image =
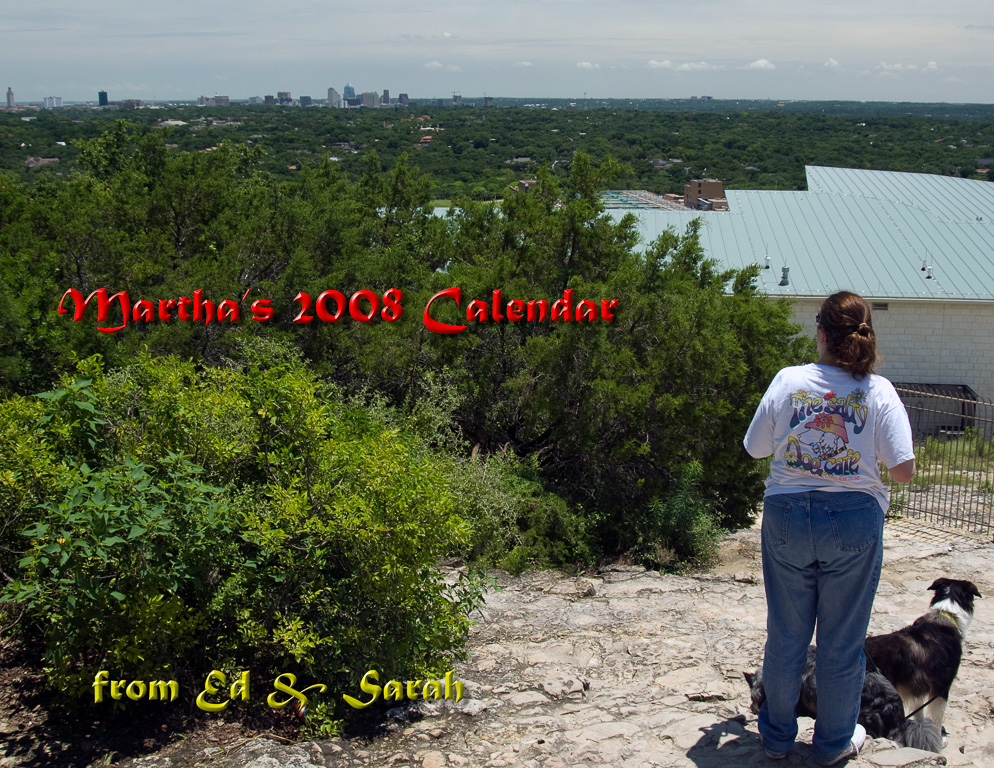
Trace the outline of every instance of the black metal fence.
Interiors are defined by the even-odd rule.
[[[919,518],[942,525],[963,528],[975,534],[994,534],[994,404],[977,396],[969,387],[953,385],[894,384],[907,409],[914,434],[917,471],[911,483],[891,486],[891,513],[912,518]]]

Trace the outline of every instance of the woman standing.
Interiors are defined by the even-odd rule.
[[[842,291],[826,298],[817,317],[818,363],[785,368],[778,373],[760,403],[743,443],[753,458],[773,457],[765,494],[762,527],[763,570],[768,608],[768,633],[763,670],[766,699],[759,716],[759,730],[764,749],[771,760],[786,757],[797,735],[796,707],[807,648],[817,625],[817,680],[818,711],[812,743],[813,756],[820,765],[832,765],[857,754],[866,733],[857,723],[865,664],[862,648],[881,569],[883,522],[889,495],[877,464],[883,462],[896,482],[909,482],[916,470],[908,415],[890,381],[873,373],[877,353],[869,306],[860,296]]]

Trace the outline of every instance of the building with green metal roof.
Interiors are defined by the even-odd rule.
[[[757,287],[766,294],[791,299],[797,321],[813,336],[814,316],[823,297],[838,290],[853,290],[874,304],[874,324],[885,360],[880,372],[901,383],[964,384],[988,399],[994,396],[994,183],[933,175],[808,166],[808,191],[727,191],[728,211],[675,211],[659,209],[613,209],[607,213],[618,219],[627,212],[635,216],[645,245],[670,228],[682,233],[691,219],[702,219],[700,239],[706,253],[728,267],[761,266]]]

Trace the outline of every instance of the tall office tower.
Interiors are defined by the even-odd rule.
[[[62,106],[61,101],[61,97],[48,96],[50,97],[44,97],[43,103],[44,109],[52,109]]]
[[[108,95],[106,91],[98,91],[98,106],[108,106]]]
[[[381,104],[386,105],[390,104],[389,90],[384,89],[381,99]]]
[[[287,91],[277,92],[277,101],[281,104],[292,104],[291,92]]]
[[[275,97],[272,95],[266,95],[264,98],[264,103],[267,105],[275,105],[276,101],[275,102]]]
[[[327,105],[330,107],[339,107],[342,98],[339,94],[335,88],[331,87],[332,88],[328,88],[327,95]]]
[[[409,103],[409,98],[407,93],[400,93],[398,97],[398,103],[402,106],[407,106]]]
[[[313,101],[312,97],[308,96],[300,96],[299,101],[301,107],[309,107],[313,105]]]
[[[488,96],[484,96],[484,107],[492,107],[494,102],[494,101],[493,97]]]
[[[356,93],[354,88],[351,83],[347,83],[343,91],[343,99],[352,99],[356,98]]]
[[[361,94],[361,105],[365,107],[378,107],[379,97],[375,92],[365,92]]]
[[[6,95],[7,101],[7,108],[12,110],[15,106],[14,95],[11,87],[9,87]]]

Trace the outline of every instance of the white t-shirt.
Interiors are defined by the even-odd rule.
[[[911,428],[906,410],[890,381],[878,375],[868,375],[859,381],[839,367],[817,364],[783,368],[773,380],[759,405],[744,440],[745,449],[756,459],[773,455],[765,495],[810,491],[861,491],[876,497],[885,513],[889,504],[889,491],[880,478],[878,461],[890,468],[914,458]]]

